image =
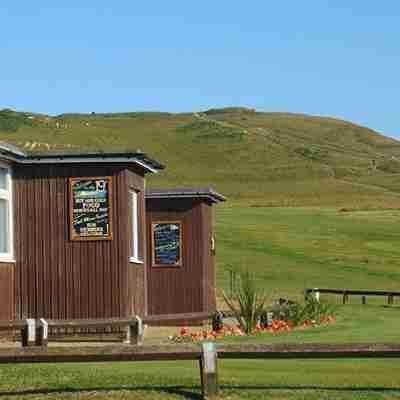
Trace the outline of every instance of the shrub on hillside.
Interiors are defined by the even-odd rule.
[[[315,147],[310,147],[302,146],[294,149],[294,152],[298,154],[307,159],[317,161],[326,159],[326,158],[328,154],[326,150]]]

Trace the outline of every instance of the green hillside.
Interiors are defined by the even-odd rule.
[[[265,113],[243,108],[210,109],[204,112],[179,114],[150,112],[143,113],[139,112],[108,114],[65,114],[54,117],[29,113],[19,113],[9,110],[0,110],[0,139],[9,141],[31,152],[93,150],[142,150],[166,165],[167,169],[157,176],[152,176],[148,181],[150,186],[213,186],[232,200],[266,206],[298,206],[321,205],[351,207],[400,207],[399,197],[400,185],[396,185],[396,174],[400,172],[400,142],[383,136],[369,129],[335,119],[283,113]]]

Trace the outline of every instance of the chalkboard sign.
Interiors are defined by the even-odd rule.
[[[108,240],[112,238],[111,209],[111,177],[97,177],[93,178],[70,178],[70,236],[71,240]]]
[[[153,266],[180,266],[182,257],[182,227],[181,222],[160,222],[152,224],[152,239],[153,261]]]

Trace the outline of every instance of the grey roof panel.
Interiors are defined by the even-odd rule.
[[[152,199],[163,198],[205,198],[215,203],[226,201],[226,197],[216,191],[213,188],[210,187],[206,188],[184,188],[162,189],[146,189],[146,198]]]
[[[140,151],[114,152],[89,152],[85,153],[81,152],[77,153],[67,152],[62,152],[34,153],[28,154],[24,152],[17,147],[8,143],[0,142],[0,158],[9,159],[24,164],[44,164],[77,163],[116,162],[131,162],[137,164],[147,171],[156,172],[165,168],[162,164],[155,160],[150,158],[144,153]]]

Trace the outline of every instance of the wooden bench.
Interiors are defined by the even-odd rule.
[[[323,293],[330,294],[335,294],[342,295],[342,299],[343,305],[347,303],[350,295],[361,296],[362,304],[366,304],[366,300],[367,296],[382,296],[387,297],[387,303],[391,306],[394,302],[394,297],[400,297],[400,292],[389,291],[373,290],[362,290],[340,289],[313,288],[306,288],[305,293],[306,300],[311,294],[319,301],[319,295]]]
[[[41,319],[37,321],[37,326],[36,345],[41,346],[47,346],[49,338],[49,329],[72,329],[76,330],[87,329],[125,328],[126,328],[126,338],[125,342],[134,345],[141,345],[143,341],[143,321],[137,315],[136,317],[125,319],[83,319],[65,320]]]

